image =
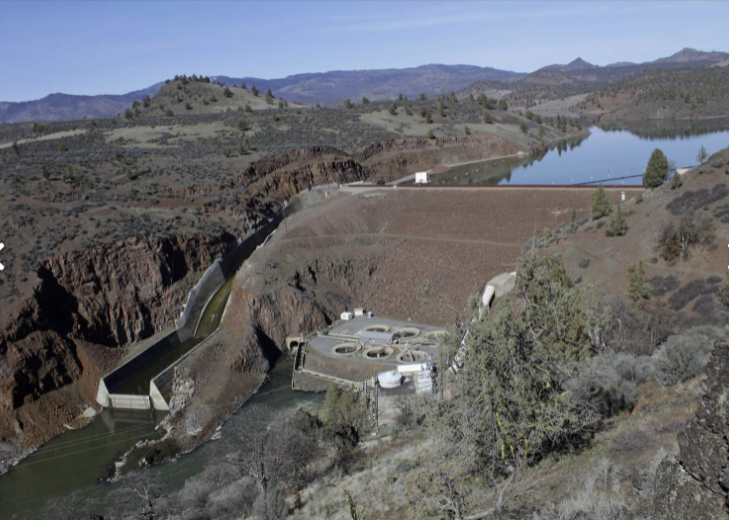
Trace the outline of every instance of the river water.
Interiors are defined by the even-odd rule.
[[[571,184],[605,179],[606,184],[640,184],[640,178],[615,180],[620,176],[641,175],[653,149],[660,148],[681,167],[695,164],[695,157],[702,144],[711,154],[729,145],[729,120],[704,123],[669,123],[634,125],[592,125],[590,136],[578,142],[565,143],[536,158],[497,160],[458,166],[443,174],[432,176],[433,182],[448,184]],[[47,444],[0,478],[0,518],[40,518],[50,499],[76,491],[82,496],[96,501],[95,511],[103,514],[113,502],[113,493],[117,487],[104,481],[109,475],[111,464],[139,440],[153,438],[159,435],[155,428],[163,416],[158,412],[136,412],[121,410],[106,410],[85,429],[65,433]],[[275,412],[315,406],[321,400],[321,396],[291,391],[291,361],[278,362],[269,380],[256,395],[222,427],[222,441],[213,441],[176,461],[151,469],[172,489],[181,488],[187,478],[201,472],[209,461],[218,458],[221,448],[230,449],[235,443],[237,425],[245,421],[249,407],[264,404]],[[230,282],[220,290],[206,310],[195,339],[180,346],[181,350],[129,384],[129,391],[146,393],[150,378],[217,328],[230,291]]]
[[[583,139],[562,143],[538,157],[514,158],[469,163],[452,167],[446,173],[431,175],[431,182],[435,184],[474,185],[484,184],[497,185],[565,185],[600,182],[607,185],[641,185],[643,173],[653,149],[660,148],[679,168],[695,165],[697,153],[702,145],[711,154],[729,146],[729,120],[715,120],[710,122],[692,123],[659,123],[623,125],[593,125],[589,127],[591,135]]]
[[[155,428],[167,413],[152,410],[148,411],[105,409],[92,423],[82,429],[68,431],[50,441],[0,478],[0,519],[11,518],[35,518],[48,499],[62,495],[72,490],[85,490],[92,495],[105,496],[104,489],[110,486],[101,486],[96,489],[96,484],[111,475],[112,464],[140,440],[160,438],[160,434]],[[119,388],[116,393],[144,395],[149,393],[150,380],[192,349],[216,330],[219,325],[235,277],[231,277],[216,293],[206,307],[195,335],[151,364]]]

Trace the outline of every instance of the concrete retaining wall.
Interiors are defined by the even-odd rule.
[[[141,371],[157,358],[195,335],[204,311],[211,299],[229,278],[234,275],[241,265],[278,227],[284,218],[304,209],[311,207],[326,199],[329,190],[339,186],[335,184],[319,187],[299,194],[269,222],[244,239],[227,255],[210,266],[190,294],[181,316],[175,323],[176,330],[145,349],[101,380],[97,394],[97,402],[103,406],[114,406],[111,400],[114,391]],[[173,370],[178,363],[176,362],[150,382],[150,397],[144,396],[157,410],[169,410],[168,401],[171,390]],[[201,346],[204,342],[194,348],[178,362]]]

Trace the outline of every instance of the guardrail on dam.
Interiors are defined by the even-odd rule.
[[[276,230],[283,219],[297,212],[317,204],[326,198],[326,192],[332,185],[318,187],[298,195],[266,224],[244,239],[228,254],[211,265],[191,292],[184,309],[174,328],[168,329],[168,333],[145,348],[100,380],[96,401],[103,407],[169,410],[169,400],[171,392],[173,371],[179,362],[205,343],[214,333],[172,363],[160,373],[154,376],[149,383],[149,395],[135,395],[115,393],[125,384],[137,376],[152,363],[184,342],[194,337],[206,308],[217,292],[251,254]]]

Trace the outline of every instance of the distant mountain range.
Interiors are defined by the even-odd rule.
[[[0,102],[0,122],[4,123],[40,121],[53,121],[74,120],[88,118],[103,118],[113,116],[129,108],[134,101],[140,101],[146,96],[154,96],[165,83],[161,82],[147,88],[120,95],[96,95],[90,96],[72,95],[60,93],[51,94],[39,100],[20,102]]]
[[[612,82],[655,67],[706,66],[726,63],[729,53],[713,51],[707,52],[686,48],[671,56],[640,64],[629,62],[618,62],[603,67],[591,64],[579,57],[566,65],[555,64],[544,67],[530,74],[469,65],[448,65],[434,64],[402,69],[378,69],[299,74],[277,79],[246,77],[212,76],[215,81],[228,85],[245,83],[248,88],[254,85],[263,92],[270,88],[276,96],[302,103],[338,103],[348,98],[359,100],[363,95],[373,100],[392,99],[401,94],[411,97],[424,93],[430,97],[462,90],[476,83],[525,83],[535,85],[559,85],[576,82]],[[0,122],[53,121],[110,117],[128,109],[135,100],[141,100],[145,95],[154,96],[164,83],[158,83],[145,89],[121,95],[80,96],[63,94],[52,94],[40,100],[21,102],[0,102]]]
[[[249,87],[254,85],[260,90],[270,89],[279,97],[283,97],[287,100],[308,103],[324,103],[341,102],[348,98],[359,100],[363,95],[373,100],[392,99],[401,94],[411,97],[424,93],[430,96],[434,96],[460,90],[477,81],[488,81],[511,82],[527,75],[526,74],[479,66],[430,64],[412,68],[341,71],[293,75],[285,78],[269,80],[249,77],[233,78],[226,76],[218,76],[211,78],[229,86],[243,82]]]

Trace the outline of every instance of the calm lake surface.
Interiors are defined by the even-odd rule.
[[[470,163],[452,167],[448,172],[432,175],[430,180],[435,184],[476,185],[480,184],[543,185],[566,185],[599,182],[612,185],[642,185],[641,176],[654,149],[659,147],[679,168],[697,165],[696,157],[701,145],[711,154],[729,146],[729,120],[717,120],[704,123],[683,123],[672,128],[667,123],[624,126],[619,125],[605,126],[593,125],[589,127],[591,135],[583,139],[561,144],[540,157],[516,158]]]
[[[457,166],[445,173],[432,176],[433,183],[454,184],[574,184],[601,180],[606,184],[641,185],[641,178],[617,179],[624,176],[641,175],[653,150],[659,148],[680,167],[694,165],[698,150],[703,145],[710,154],[729,146],[729,119],[701,123],[669,122],[623,125],[593,125],[589,127],[592,134],[579,142],[565,143],[538,157],[490,161]],[[5,475],[0,476],[0,520],[8,518],[41,518],[49,500],[75,491],[96,503],[95,512],[103,514],[112,506],[118,486],[103,482],[113,462],[138,441],[159,435],[155,428],[163,415],[152,412],[136,412],[121,410],[106,410],[92,424],[81,430],[67,432],[47,444]],[[290,411],[300,407],[309,408],[321,402],[321,396],[292,392],[290,380],[292,366],[291,362],[280,362],[273,371],[269,381],[222,429],[223,440],[211,442],[176,461],[151,469],[172,489],[181,489],[186,479],[202,471],[210,460],[218,460],[222,452],[234,449],[237,426],[245,421],[250,406],[265,405],[273,411]],[[215,305],[208,307],[202,326],[205,336],[216,328],[230,290],[227,283]],[[143,391],[148,387],[149,377],[145,376],[140,387]]]

